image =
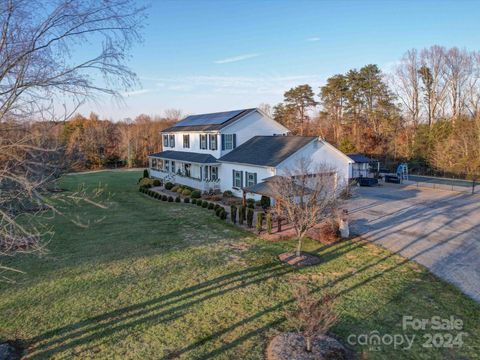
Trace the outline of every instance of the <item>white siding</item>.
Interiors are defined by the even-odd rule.
[[[232,179],[233,170],[243,171],[243,183],[245,187],[245,172],[257,173],[257,183],[263,182],[263,179],[275,175],[275,169],[273,168],[262,167],[250,165],[230,163],[224,163],[223,161],[219,169],[220,173],[220,185],[221,191],[229,190],[233,192],[235,196],[242,197],[243,193],[241,189],[234,189],[233,186],[233,177]],[[256,198],[254,199],[258,200],[262,197],[259,195],[247,194],[247,197]]]
[[[286,134],[289,130],[282,125],[257,111],[244,117],[230,125],[220,130],[222,134],[236,134],[236,145],[237,147],[249,140],[255,136],[282,134]],[[220,153],[223,156],[232,150],[225,150]]]
[[[297,165],[299,160],[303,158],[309,159],[311,161],[310,166],[313,168],[324,165],[333,168],[337,171],[339,181],[346,182],[350,177],[351,168],[350,163],[354,162],[351,160],[338,150],[329,144],[322,141],[315,140],[292,155],[277,166],[276,174],[281,175],[285,169],[290,169],[294,170]]]

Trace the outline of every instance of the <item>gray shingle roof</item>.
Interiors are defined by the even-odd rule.
[[[209,154],[196,153],[192,152],[172,151],[168,150],[168,151],[159,152],[159,153],[150,154],[149,157],[161,158],[166,159],[174,160],[191,162],[196,163],[218,163],[217,159],[213,156]]]
[[[172,126],[166,129],[162,130],[162,132],[196,131],[207,131],[218,130],[236,121],[242,117],[252,112],[256,111],[256,108],[252,108],[248,109],[245,109],[223,112],[204,114],[192,115],[176,123]]]
[[[347,156],[351,159],[357,163],[369,163],[376,160],[367,157],[361,154],[357,153],[355,154],[348,154]]]
[[[219,160],[223,162],[229,162],[240,163],[263,166],[276,166],[291,155],[305,146],[309,143],[316,139],[316,137],[288,136],[256,136],[246,142],[222,157]]]

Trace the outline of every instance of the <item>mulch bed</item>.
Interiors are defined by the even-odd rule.
[[[12,340],[1,343],[0,344],[0,360],[18,360],[21,358],[23,351],[22,341],[18,340]]]
[[[286,252],[278,255],[279,260],[292,266],[299,267],[306,267],[316,265],[322,262],[321,258],[315,255],[308,253],[302,252],[298,257],[295,252]]]
[[[273,338],[268,345],[266,351],[266,360],[321,360],[325,359],[332,360],[352,360],[356,359],[355,353],[344,345],[338,340],[332,337],[324,335],[316,338],[312,341],[312,351],[310,352],[305,351],[305,339],[300,333],[286,332],[278,335]]]

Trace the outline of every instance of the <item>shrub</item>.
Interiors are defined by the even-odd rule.
[[[232,191],[228,190],[223,192],[223,197],[232,197],[233,195]]]
[[[195,190],[191,192],[191,197],[197,199],[199,199],[201,196],[201,192],[199,190]]]
[[[203,203],[201,199],[197,199],[197,204],[196,202],[197,206],[203,206]]]
[[[140,186],[151,187],[153,184],[154,180],[149,178],[142,178],[139,183]]]
[[[170,182],[166,182],[168,183],[165,183],[165,189],[170,190],[174,187],[174,184]]]
[[[181,187],[180,187],[175,191],[180,194],[182,193],[184,189]]]
[[[215,204],[213,203],[209,203],[208,206],[209,211],[210,210],[214,209]]]
[[[272,233],[273,223],[272,219],[272,215],[271,213],[267,213],[266,216],[266,223],[267,233],[270,234]]]
[[[254,209],[254,203],[248,203],[247,206],[248,209]]]
[[[176,204],[177,203],[180,203],[181,201],[180,197],[177,196],[175,199]]]
[[[174,185],[170,190],[173,192],[176,192],[178,190],[179,186],[178,185]]]
[[[335,302],[335,297],[329,293],[313,294],[304,283],[294,286],[294,291],[295,305],[293,309],[285,313],[287,320],[292,327],[297,329],[301,329],[301,333],[306,341],[304,350],[311,353],[312,349],[313,338],[325,335],[332,326],[337,323],[338,319],[334,308]]]
[[[142,177],[138,179],[137,184],[141,183],[140,182],[143,178],[144,177]]]
[[[174,200],[172,196],[169,196],[168,198],[168,202],[173,202]]]
[[[249,204],[253,204],[253,205],[255,204],[255,200],[253,198],[250,198],[246,199],[247,206]]]
[[[271,201],[270,197],[262,195],[260,202],[260,206],[264,209],[266,209],[270,207],[271,205]]]
[[[249,208],[248,207],[247,216],[247,225],[250,229],[251,228],[253,227],[253,219],[254,213],[253,209]]]
[[[245,206],[244,208],[243,206],[239,208],[239,224],[242,225],[243,225],[245,217]]]
[[[190,203],[190,199],[191,198],[188,197],[184,198],[184,203]]]
[[[224,209],[220,214],[220,218],[223,220],[226,220],[227,218],[227,213]]]
[[[192,204],[196,204],[197,200],[194,198],[192,198],[191,202]]]
[[[231,208],[231,219],[234,224],[236,223],[237,209],[238,208],[234,205],[232,205]]]
[[[220,216],[220,212],[221,213],[223,209],[224,208],[220,207],[216,209],[215,212],[216,216]]]
[[[166,195],[162,195],[161,201],[162,200],[163,201],[167,201],[168,199]]]
[[[262,231],[263,227],[263,213],[259,212],[258,211],[257,216],[256,228],[258,232],[259,234]]]
[[[162,182],[158,179],[154,179],[153,182],[153,186],[161,186],[162,184]]]
[[[221,207],[219,204],[215,204],[214,206],[214,210],[216,210]]]
[[[182,195],[186,196],[190,196],[192,192],[190,191],[192,190],[186,189],[184,188],[182,192]]]
[[[148,178],[149,176],[149,174],[148,169],[144,169],[143,172],[143,178]]]
[[[155,193],[155,197],[156,199],[160,199],[161,197],[162,196],[158,193]]]
[[[245,222],[247,213],[247,208],[244,206],[242,206],[243,210],[243,219]]]
[[[203,201],[202,204],[202,208],[207,208],[209,204],[207,201]]]

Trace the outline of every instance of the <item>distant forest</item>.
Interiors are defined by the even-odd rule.
[[[408,162],[412,171],[427,174],[471,178],[480,175],[480,53],[454,48],[449,49],[439,46],[424,49],[407,51],[397,63],[391,73],[383,73],[377,65],[370,64],[328,78],[325,85],[315,90],[307,84],[297,86],[285,92],[283,102],[274,106],[262,104],[258,107],[289,128],[293,134],[321,136],[346,153],[362,153],[380,160],[393,169],[396,164],[404,161]],[[28,131],[42,133],[38,141],[43,142],[42,146],[60,146],[65,157],[69,162],[68,166],[79,170],[121,166],[136,167],[146,166],[147,154],[162,150],[160,131],[182,118],[181,110],[168,110],[164,116],[140,115],[134,119],[115,122],[100,119],[93,113],[88,117],[76,115],[66,122],[31,122]],[[21,136],[21,131],[13,126],[11,136]]]

